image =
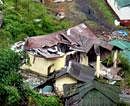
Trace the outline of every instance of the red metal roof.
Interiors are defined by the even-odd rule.
[[[30,49],[38,49],[40,48],[45,49],[47,47],[52,47],[58,44],[67,44],[69,48],[70,46],[72,50],[88,53],[91,49],[94,46],[98,48],[101,47],[106,49],[110,51],[112,50],[113,46],[112,46],[106,42],[104,41],[99,40],[93,32],[84,24],[79,24],[81,25],[78,25],[69,29],[66,31],[61,31],[47,35],[41,36],[31,37],[27,39],[25,45],[25,49],[29,50]]]
[[[38,48],[48,47],[51,47],[58,44],[58,43],[62,41],[60,40],[59,35],[63,32],[60,32],[62,31],[58,32],[46,35],[40,36],[31,37],[27,38],[25,45],[26,50],[27,49]]]

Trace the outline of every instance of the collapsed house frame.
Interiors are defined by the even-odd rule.
[[[96,69],[95,76],[96,74],[98,78],[100,74],[100,67],[101,59],[103,59],[106,55],[112,53],[110,52],[114,51],[114,58],[113,56],[114,67],[118,67],[116,66],[117,62],[117,56],[119,48],[117,48],[111,45],[104,41],[103,41],[96,37],[96,36],[85,24],[81,24],[66,30],[68,31],[61,31],[47,35],[48,36],[41,36],[31,37],[27,38],[26,42],[25,43],[25,50],[28,54],[30,58],[30,66],[25,64],[24,66],[23,64],[23,69],[29,69],[33,71],[41,74],[46,76],[55,71],[57,71],[66,66],[67,66],[68,62],[70,61],[74,61],[87,66],[92,62],[96,62]]]

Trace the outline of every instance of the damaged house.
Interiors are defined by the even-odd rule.
[[[94,75],[95,69],[89,66],[87,66],[72,62],[70,68],[66,68],[55,73],[50,76],[49,77],[45,82],[37,86],[35,89],[39,90],[41,94],[49,94],[53,92],[54,92],[59,96],[61,97],[64,103],[64,106],[103,106],[117,106],[115,105],[119,104],[119,95],[120,91],[119,88],[112,85],[106,84],[101,83],[94,80]],[[74,82],[68,83],[65,82],[70,78],[73,79]]]
[[[116,64],[117,56],[119,48],[111,45],[105,41],[101,40],[98,38],[96,36],[85,24],[80,24],[78,25],[73,27],[65,31],[61,31],[44,36],[39,36],[31,37],[27,38],[24,44],[24,49],[27,54],[28,54],[29,60],[29,64],[24,64],[21,68],[25,71],[29,71],[34,72],[46,77],[45,81],[44,81],[40,84],[35,86],[34,88],[38,90],[41,93],[45,94],[52,93],[52,92],[57,94],[62,97],[64,96],[68,96],[69,97],[64,97],[67,105],[65,106],[72,106],[67,104],[71,103],[70,102],[71,98],[72,96],[72,99],[75,94],[70,96],[66,93],[64,85],[68,85],[68,86],[72,84],[76,85],[81,84],[87,84],[82,86],[83,88],[88,86],[88,85],[92,85],[86,82],[90,81],[94,81],[95,75],[98,77],[101,76],[108,78],[111,74],[111,79],[115,78],[115,75],[117,75],[117,72],[113,75],[112,72],[117,69],[116,68]],[[107,56],[106,55],[113,53],[111,52],[114,52],[113,63],[113,67],[112,65],[113,70],[111,68],[107,69],[103,64],[101,64],[102,59]],[[91,92],[91,90],[96,89],[97,91],[101,89],[99,86],[99,88],[93,85],[91,86],[90,86],[90,90],[85,91],[85,96],[87,92]],[[111,100],[106,92],[105,94],[106,100],[109,99],[108,101],[109,103],[116,102],[118,101]],[[101,91],[100,93],[102,98],[104,98]],[[74,87],[77,89],[79,88]],[[84,98],[84,93],[83,96]],[[74,103],[75,105],[75,100]]]
[[[95,69],[89,66],[79,64],[75,62],[69,62],[69,66],[65,68],[58,71],[59,72],[54,72],[53,74],[49,75],[48,79],[41,84],[36,87],[36,89],[40,90],[40,93],[46,94],[46,91],[43,89],[48,89],[45,87],[49,86],[52,87],[53,91],[47,91],[48,93],[50,92],[54,92],[58,94],[60,96],[64,95],[64,91],[63,93],[64,87],[63,89],[64,84],[76,84],[81,82],[83,83],[89,80],[89,81],[92,80],[90,81],[94,80],[94,77]]]
[[[114,49],[116,48],[106,42],[99,39],[96,36],[85,24],[81,24],[66,30],[68,31],[62,31],[50,34],[51,35],[41,36],[31,37],[27,38],[27,39],[24,46],[25,50],[29,56],[30,60],[30,64],[29,65],[25,64],[22,67],[22,69],[30,70],[34,72],[38,73],[45,76],[48,76],[49,74],[59,70],[67,66],[70,60],[78,63],[83,64],[87,66],[91,63],[95,62],[96,64],[95,69],[96,67],[96,71],[95,73],[99,78],[100,70],[100,63],[101,59],[105,57],[109,52],[110,54],[112,50],[115,50],[115,52],[114,59],[115,66],[116,68],[116,63],[117,53],[118,49]]]

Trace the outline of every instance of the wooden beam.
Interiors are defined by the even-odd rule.
[[[95,75],[99,78],[100,74],[100,70],[101,72],[100,67],[100,56],[98,54],[96,62],[96,71]]]
[[[81,53],[80,56],[80,63],[84,65],[88,66],[88,57],[85,53]]]
[[[113,62],[113,67],[116,68],[117,66],[117,60],[118,54],[118,50],[116,50],[114,51]]]

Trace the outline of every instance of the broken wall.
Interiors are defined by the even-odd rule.
[[[28,53],[30,61],[30,64],[29,65],[25,64],[22,66],[22,69],[28,69],[32,71],[43,75],[46,76],[49,74],[47,73],[51,73],[55,71],[59,70],[65,66],[65,63],[66,55],[65,55],[62,57],[54,59],[46,59],[42,57],[35,56],[31,54]]]

